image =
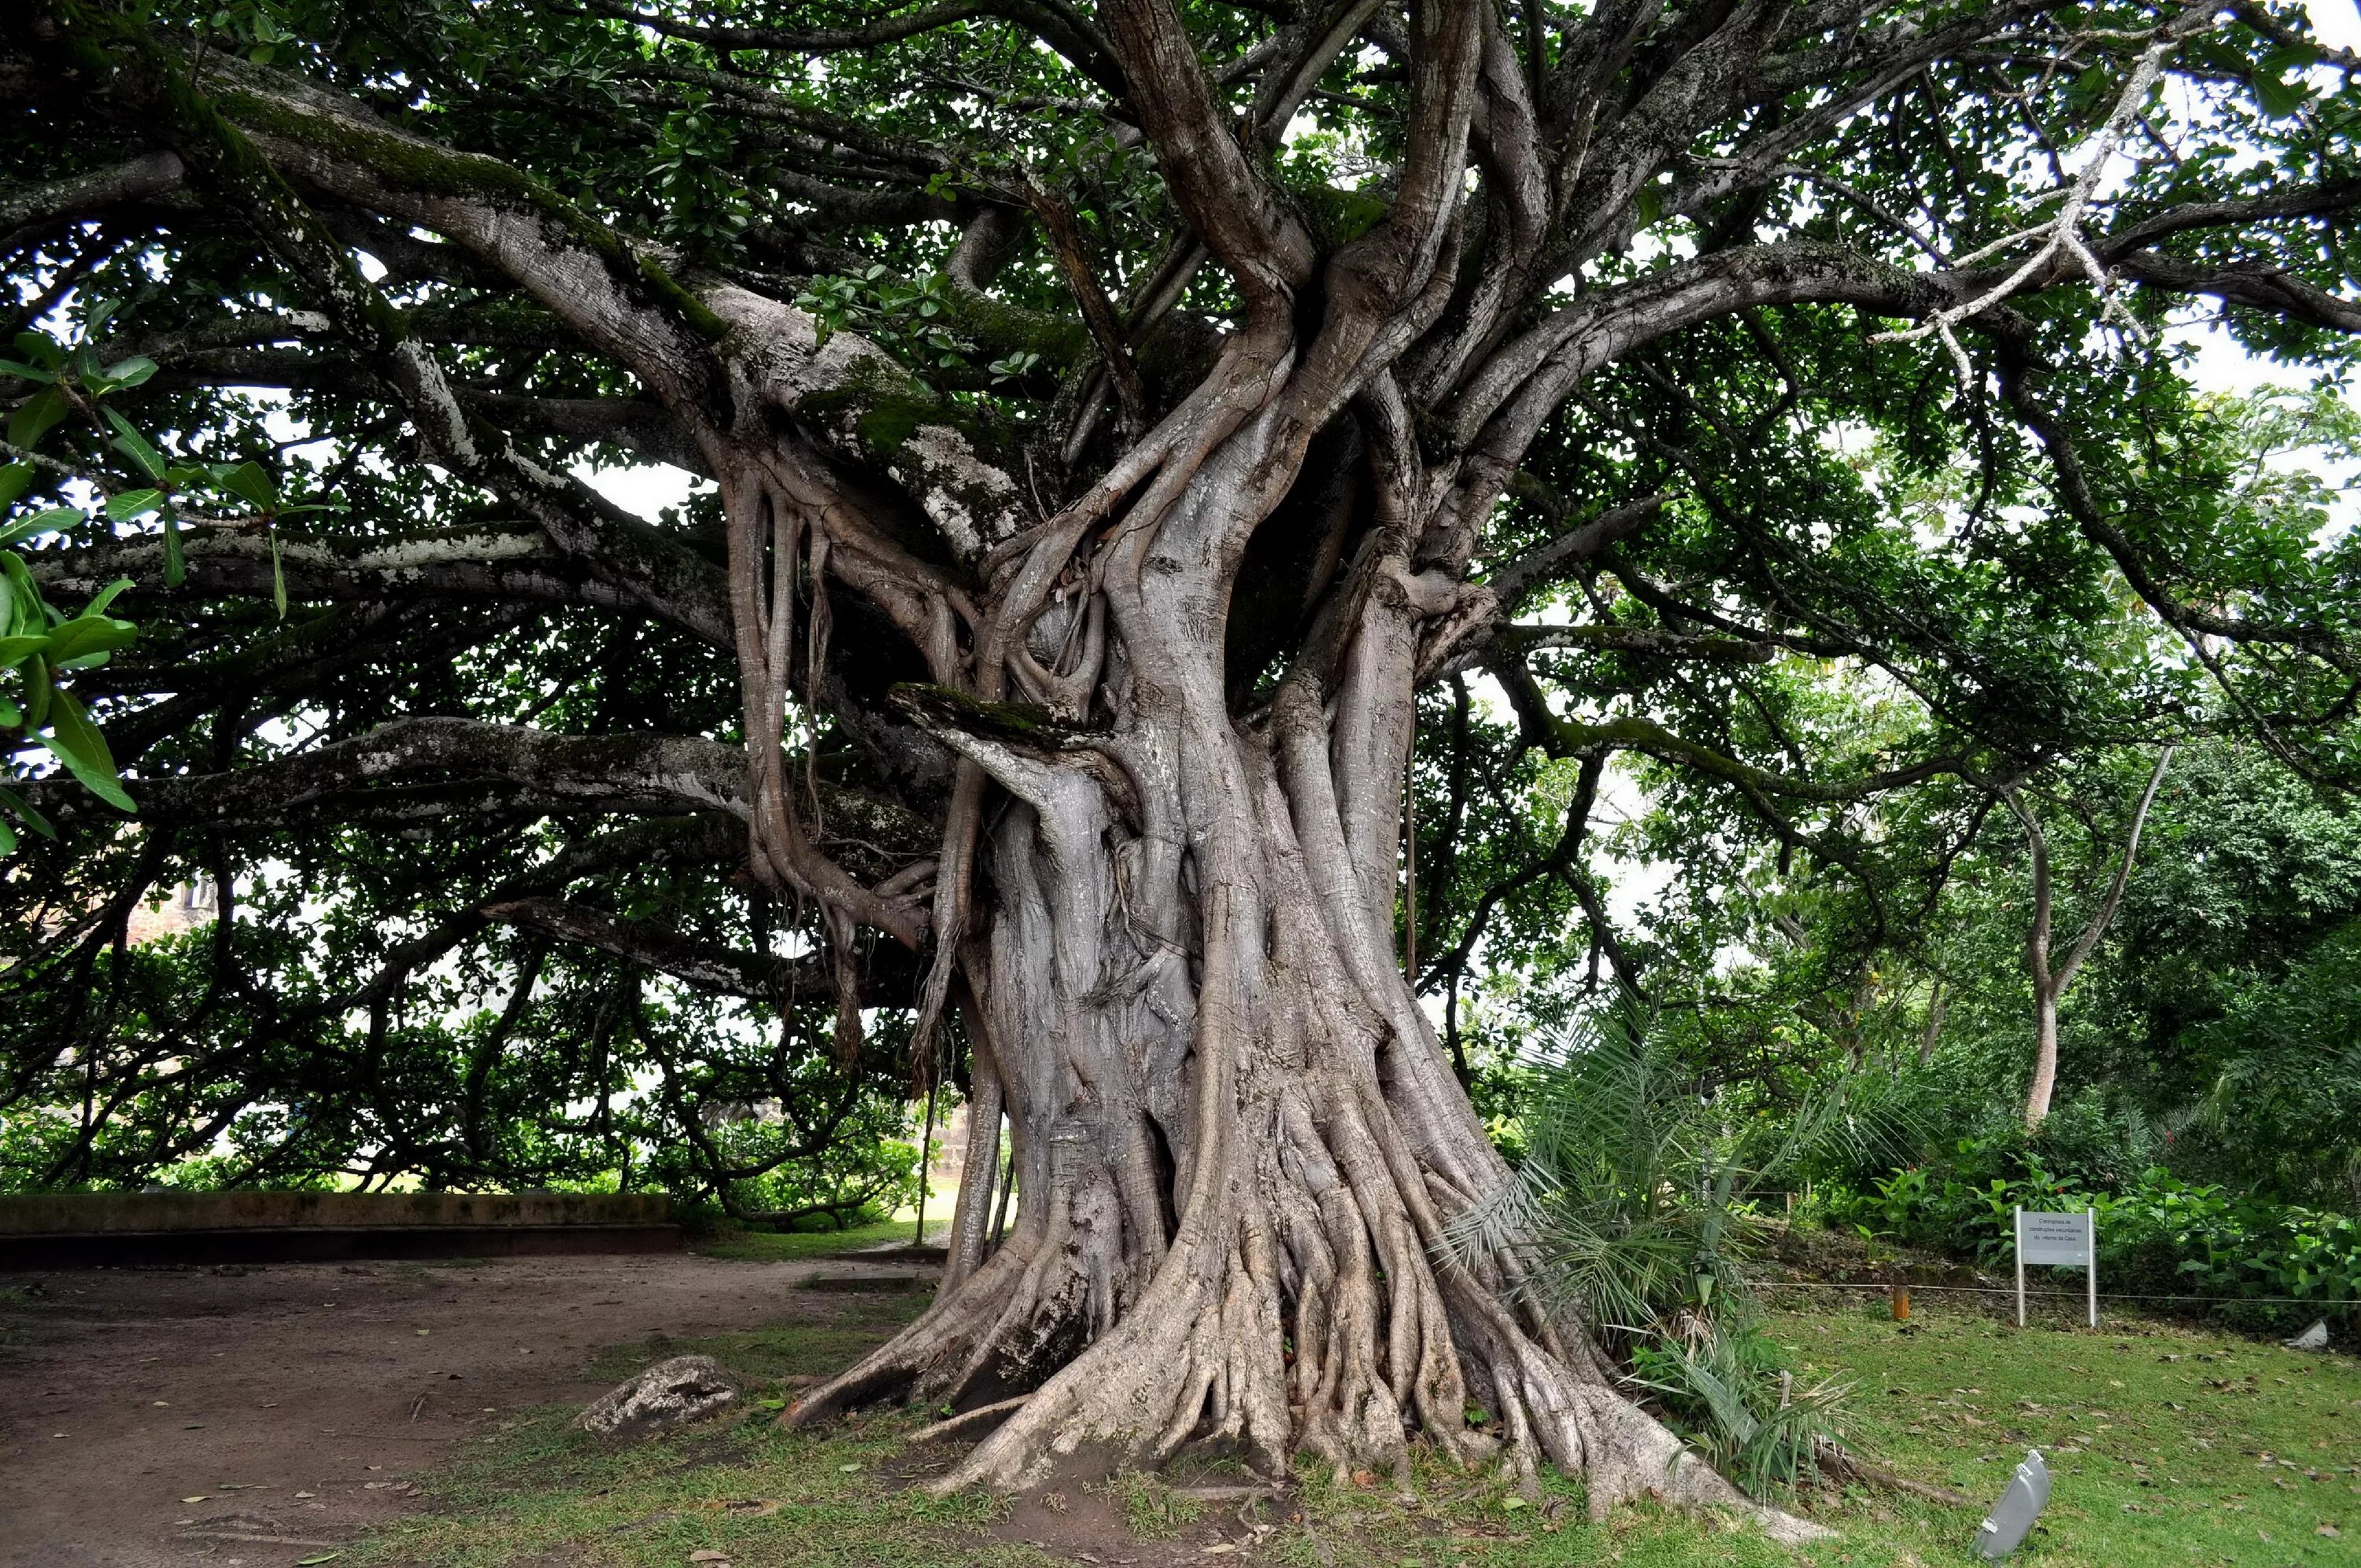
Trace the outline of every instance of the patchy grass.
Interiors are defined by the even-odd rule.
[[[1128,1530],[1137,1540],[1151,1541],[1173,1539],[1199,1522],[1204,1510],[1201,1502],[1175,1492],[1159,1478],[1128,1469],[1118,1472],[1098,1488],[1112,1503]]]
[[[2029,1568],[2135,1568],[2138,1565],[2337,1563],[2361,1561],[2361,1365],[2181,1325],[2126,1319],[2099,1331],[2031,1329],[1924,1299],[1906,1332],[1872,1306],[1777,1310],[1769,1325],[1805,1375],[1852,1377],[1858,1432],[1872,1453],[1902,1474],[1991,1500],[2027,1447],[2040,1446],[2058,1477],[2050,1508],[2020,1563]],[[1104,1540],[1067,1531],[1063,1508],[1037,1509],[995,1532],[1005,1506],[985,1497],[930,1498],[911,1486],[951,1456],[902,1445],[917,1416],[875,1416],[819,1434],[779,1434],[760,1409],[740,1423],[620,1448],[571,1432],[561,1409],[512,1420],[427,1485],[441,1512],[395,1528],[352,1556],[357,1564],[682,1564],[695,1550],[725,1552],[733,1568],[813,1564],[1026,1564],[1109,1559]],[[1926,1568],[1960,1563],[1982,1513],[1884,1494],[1819,1495],[1799,1505],[1839,1532],[1837,1541],[1791,1552],[1746,1526],[1631,1508],[1588,1524],[1579,1485],[1550,1476],[1536,1506],[1500,1480],[1430,1463],[1417,1466],[1406,1501],[1390,1475],[1307,1475],[1298,1494],[1277,1500],[1200,1502],[1153,1478],[1124,1474],[1092,1488],[1147,1564],[1219,1560],[1316,1568],[1350,1564],[1618,1564],[1627,1568]],[[917,1310],[918,1297],[850,1299],[831,1320],[610,1350],[596,1365],[619,1376],[657,1354],[710,1354],[784,1398],[779,1379],[831,1372]],[[1219,1467],[1170,1475],[1171,1486],[1234,1485],[1243,1477]],[[1044,1549],[1002,1536],[1044,1536]]]
[[[1984,1502],[1996,1497],[2026,1448],[2039,1448],[2055,1475],[2052,1501],[2020,1563],[2060,1568],[2124,1564],[2346,1563],[2361,1561],[2361,1365],[2347,1356],[2305,1353],[2173,1321],[2126,1318],[2085,1328],[2028,1328],[1971,1309],[1938,1306],[1923,1297],[1908,1329],[1891,1321],[1885,1303],[1777,1313],[1772,1331],[1805,1370],[1850,1375],[1861,1437],[1900,1474],[1951,1486]],[[1855,1498],[1839,1512],[1860,1563],[1932,1559],[1974,1527],[1968,1512]]]
[[[886,1294],[850,1294],[833,1298],[829,1317],[776,1322],[760,1329],[708,1336],[679,1337],[661,1334],[605,1348],[584,1369],[587,1378],[619,1381],[658,1360],[683,1354],[706,1354],[763,1387],[789,1377],[824,1376],[846,1365],[921,1312],[929,1298],[918,1291]]]
[[[852,1299],[832,1321],[778,1324],[763,1330],[611,1347],[592,1362],[593,1376],[622,1377],[659,1354],[708,1354],[753,1381],[753,1407],[743,1419],[622,1445],[575,1431],[570,1407],[534,1411],[507,1421],[469,1445],[456,1464],[425,1479],[436,1512],[393,1526],[348,1555],[355,1565],[433,1564],[437,1568],[490,1568],[511,1563],[571,1563],[676,1568],[695,1551],[723,1551],[738,1567],[892,1568],[957,1562],[1016,1568],[1051,1561],[1037,1552],[996,1544],[983,1532],[1003,1506],[976,1495],[937,1501],[906,1486],[915,1473],[901,1439],[918,1420],[900,1414],[846,1422],[820,1437],[779,1432],[771,1420],[785,1396],[782,1379],[834,1372],[921,1310],[922,1296]]]

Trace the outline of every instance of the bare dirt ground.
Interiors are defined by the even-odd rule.
[[[462,1263],[292,1264],[203,1269],[91,1269],[0,1274],[0,1564],[7,1568],[159,1568],[196,1563],[281,1568],[336,1549],[376,1525],[418,1508],[410,1480],[508,1409],[592,1398],[605,1385],[584,1377],[585,1362],[600,1348],[661,1332],[686,1336],[750,1329],[792,1315],[831,1316],[829,1295],[793,1288],[821,1266],[666,1255],[531,1257]]]

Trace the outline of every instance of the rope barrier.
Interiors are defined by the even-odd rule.
[[[2329,1310],[2352,1310],[2361,1307],[2361,1301],[2279,1297],[2172,1295],[2101,1291],[2101,1300],[2194,1302],[2222,1305],[2241,1303],[2290,1304]],[[1796,1288],[1852,1289],[1889,1292],[1897,1288],[1896,1283],[1806,1281],[1803,1280],[1753,1280],[1745,1282],[1755,1289]],[[1965,1286],[1898,1281],[1899,1287],[1916,1293],[1936,1291],[2015,1296],[2013,1288]],[[2080,1300],[2086,1297],[2082,1290],[2027,1289],[2026,1297],[2066,1297]]]

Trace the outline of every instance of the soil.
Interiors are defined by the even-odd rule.
[[[785,1312],[832,1317],[848,1299],[792,1288],[820,1267],[840,1276],[845,1263],[759,1263],[663,1255],[532,1257],[438,1264],[376,1263],[0,1273],[0,1568],[145,1568],[197,1563],[279,1568],[341,1547],[369,1529],[423,1507],[411,1481],[509,1409],[591,1399],[608,1385],[584,1374],[598,1349],[659,1333],[690,1336],[758,1328]]]

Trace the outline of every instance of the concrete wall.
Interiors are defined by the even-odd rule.
[[[666,1224],[672,1221],[671,1200],[664,1195],[286,1192],[226,1191],[0,1195],[0,1237],[125,1235],[200,1232],[302,1229],[364,1230],[444,1227],[488,1228]]]

